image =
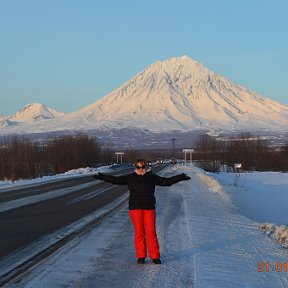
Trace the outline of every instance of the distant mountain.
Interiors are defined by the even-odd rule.
[[[120,87],[94,103],[75,112],[62,116],[57,111],[57,115],[50,110],[39,113],[39,109],[26,107],[8,119],[10,123],[0,129],[0,133],[14,133],[18,131],[25,131],[25,133],[58,131],[65,130],[84,130],[99,129],[103,130],[118,129],[143,129],[156,132],[207,130],[212,131],[256,131],[260,130],[271,131],[288,131],[288,107],[264,97],[217,74],[187,56],[172,58],[166,61],[159,61],[153,64]],[[15,123],[26,122],[22,125],[11,125]],[[38,122],[38,118],[44,120]]]
[[[27,105],[19,111],[16,113],[7,117],[1,119],[0,121],[0,125],[7,128],[7,127],[14,126],[18,124],[24,124],[22,123],[30,124],[41,121],[63,116],[65,114],[61,112],[59,112],[45,105],[37,103],[33,103]]]
[[[61,112],[59,112],[45,105],[37,103],[33,103],[27,105],[22,109],[16,113],[10,116],[9,119],[10,121],[19,122],[33,122],[41,120],[53,119],[53,118],[62,116],[65,114]]]
[[[157,62],[153,64],[107,96],[76,112],[66,115],[66,119],[83,119],[97,127],[116,128],[128,127],[133,128],[145,128],[155,131],[164,131],[179,130],[183,131],[199,129],[241,130],[262,129],[288,129],[288,107],[259,95],[213,72],[187,56],[179,57],[162,62]]]

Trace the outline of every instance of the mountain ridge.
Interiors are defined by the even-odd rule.
[[[59,115],[47,120],[39,121],[36,125],[30,122],[26,131],[45,131],[101,129],[133,128],[138,129],[147,129],[155,132],[199,130],[230,130],[234,131],[255,130],[287,130],[288,124],[288,106],[274,101],[248,89],[210,70],[198,62],[186,56],[170,58],[165,61],[158,61],[152,64],[115,90],[91,104],[77,111],[63,115]],[[11,130],[17,130],[19,125],[10,125]]]

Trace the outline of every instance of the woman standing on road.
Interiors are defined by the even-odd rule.
[[[94,178],[115,184],[122,185],[128,185],[129,193],[129,212],[134,228],[134,239],[137,261],[138,264],[144,264],[147,256],[147,247],[150,259],[152,259],[152,263],[157,264],[161,264],[159,246],[156,231],[156,219],[155,206],[156,200],[154,194],[156,185],[163,186],[170,186],[181,181],[190,179],[190,177],[183,173],[172,177],[165,178],[152,173],[153,172],[146,173],[145,164],[145,160],[141,159],[134,162],[135,170],[133,173],[122,176],[115,176],[99,173],[93,176]]]

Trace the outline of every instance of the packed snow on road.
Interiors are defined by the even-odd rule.
[[[234,173],[221,173],[215,174],[207,173],[193,166],[172,165],[161,171],[160,175],[168,177],[179,173],[187,173],[192,180],[178,183],[170,187],[156,187],[157,209],[157,231],[161,253],[162,265],[154,265],[147,259],[145,265],[137,265],[133,243],[133,229],[128,213],[128,205],[119,210],[88,233],[73,240],[35,267],[20,279],[8,287],[82,287],[193,287],[203,287],[207,288],[226,287],[240,288],[247,287],[288,287],[288,255],[286,249],[261,228],[264,223],[276,226],[287,224],[287,219],[288,177],[288,173],[242,173],[236,177]]]

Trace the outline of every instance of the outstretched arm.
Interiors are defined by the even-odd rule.
[[[119,176],[115,176],[107,174],[105,174],[98,172],[98,174],[93,175],[93,178],[107,182],[118,185],[126,185],[127,183],[127,175]]]
[[[190,180],[191,178],[185,174],[183,173],[175,176],[169,177],[162,177],[157,175],[156,185],[163,186],[170,186],[181,181],[186,180]]]

